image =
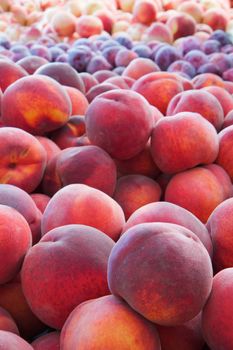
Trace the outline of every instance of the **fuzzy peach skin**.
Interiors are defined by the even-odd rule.
[[[172,16],[167,20],[166,24],[171,31],[174,40],[178,39],[178,38],[187,36],[192,35],[195,33],[196,29],[196,22],[194,18],[188,14],[182,13],[177,13]]]
[[[29,305],[32,310],[39,319],[49,326],[56,329],[61,329],[64,323],[72,310],[83,301],[109,294],[107,282],[107,263],[110,252],[114,245],[114,241],[100,231],[89,226],[81,225],[66,225],[54,229],[49,232],[34,246],[30,250],[25,258],[21,273],[22,286],[24,294]]]
[[[31,133],[31,134],[42,135],[50,131],[57,129],[66,123],[71,113],[71,101],[66,91],[60,84],[50,77],[38,75],[34,75],[19,79],[19,80],[9,86],[3,94],[2,103],[2,119],[5,126],[12,126],[20,128]]]
[[[129,64],[124,70],[123,75],[122,73],[123,78],[125,76],[132,78],[136,80],[145,75],[151,73],[160,71],[160,69],[156,63],[151,60],[147,58],[137,57],[139,58],[136,58],[132,61]]]
[[[214,271],[217,272],[229,267],[233,267],[233,250],[231,242],[232,242],[232,235],[233,231],[232,218],[233,198],[229,198],[217,206],[210,216],[208,220],[206,225],[208,229],[212,239],[213,245],[213,263]]]
[[[0,62],[0,87],[3,92],[7,89],[6,88],[16,81],[23,77],[26,77],[28,74],[26,70],[15,63],[7,60],[1,59]]]
[[[135,211],[129,218],[123,228],[122,235],[130,228],[134,226],[142,223],[157,222],[164,222],[176,224],[184,227],[196,234],[206,248],[209,253],[210,257],[212,257],[213,249],[211,240],[210,235],[207,229],[203,223],[194,215],[189,211],[175,204],[163,201],[163,202],[150,203],[143,206]]]
[[[35,204],[42,214],[43,214],[46,207],[51,198],[48,196],[42,193],[32,193],[30,196],[33,200]]]
[[[0,184],[0,204],[8,206],[13,208],[17,210],[26,220],[31,230],[33,244],[34,243],[40,240],[41,234],[41,227],[40,229],[42,213],[38,210],[35,204],[28,193],[16,186],[8,184]]]
[[[13,127],[0,127],[0,142],[1,146],[0,153],[0,183],[5,184],[12,184],[30,193],[38,186],[43,176],[46,164],[46,152],[39,142],[34,136],[23,130]]]
[[[167,107],[171,99],[176,95],[184,90],[184,88],[181,79],[177,75],[173,73],[161,72],[157,72],[153,73],[150,73],[143,76],[136,81],[133,86],[132,90],[137,92],[146,98],[148,102],[152,105],[156,107],[164,114],[166,113]]]
[[[1,242],[0,250],[0,254],[2,261],[0,269],[0,285],[8,282],[14,278],[20,270],[25,256],[32,244],[32,236],[30,228],[26,220],[19,212],[12,208],[8,206],[4,205],[0,205],[0,219],[1,223],[0,232],[0,238]]]
[[[118,175],[119,177],[125,175],[133,174],[137,174],[146,176],[150,177],[154,179],[159,175],[160,171],[157,166],[154,162],[150,151],[150,142],[148,142],[144,149],[139,153],[135,156],[129,159],[125,160],[119,160],[115,159],[115,162],[117,167]]]
[[[0,286],[0,306],[9,312],[15,321],[19,330],[20,334],[23,338],[27,340],[31,339],[46,330],[46,326],[34,315],[29,306],[22,291],[21,283],[15,279],[10,282]]]
[[[17,326],[14,320],[8,311],[1,307],[0,308],[0,330],[8,331],[19,335],[19,331]]]
[[[209,86],[202,89],[205,91],[207,91],[217,98],[220,103],[222,107],[224,112],[224,116],[226,116],[232,109],[233,111],[233,97],[227,90],[222,87],[216,86]]]
[[[127,91],[127,93],[123,90],[118,89],[103,93],[92,101],[87,110],[85,119],[86,121],[86,133],[92,144],[99,146],[109,153],[113,157],[119,159],[127,159],[131,158],[143,150],[151,134],[153,125],[152,113],[149,104],[143,96],[133,91]]]
[[[38,68],[34,73],[36,75],[40,75],[47,76],[54,79],[55,80],[62,85],[72,87],[77,89],[83,93],[85,92],[85,89],[84,84],[81,78],[75,69],[67,63],[61,62],[50,62]]]
[[[158,22],[154,22],[156,23],[152,23],[145,31],[142,36],[142,40],[149,43],[151,41],[156,40],[160,42],[164,42],[170,44],[172,44],[173,40],[173,35],[170,29],[166,24]]]
[[[233,139],[232,137],[233,133],[233,125],[230,125],[222,130],[218,135],[219,141],[219,151],[218,156],[215,162],[219,165],[227,172],[231,179],[232,182],[233,178],[233,163],[232,159]]]
[[[141,175],[135,174],[131,174],[133,175],[128,175],[120,177],[117,182],[113,197],[118,203],[122,208],[124,212],[126,220],[139,208],[149,203],[159,201],[161,196],[161,189],[156,181],[148,177]]]
[[[200,89],[205,87],[215,85],[213,86],[225,87],[225,83],[224,83],[223,79],[215,74],[211,73],[205,73],[195,76],[192,80],[194,90],[195,89]]]
[[[231,350],[233,347],[232,320],[233,304],[233,268],[228,268],[223,270],[216,274],[213,280],[213,286],[212,291],[208,300],[203,310],[202,319],[202,329],[205,341],[212,350],[218,350],[222,349],[227,350]]]
[[[204,341],[202,333],[201,324],[201,313],[200,313],[191,320],[181,325],[173,327],[167,327],[159,326],[157,327],[161,344],[163,350],[203,350],[204,345]]]
[[[48,63],[48,60],[42,57],[36,56],[27,56],[21,59],[22,60],[17,61],[17,65],[21,67],[29,74],[34,74],[34,73],[37,69],[43,65]]]
[[[172,116],[168,116],[158,121],[153,130],[151,138],[151,153],[154,161],[161,171],[168,174],[172,174],[189,169],[201,164],[209,164],[214,162],[218,155],[219,147],[218,135],[213,125],[198,113],[188,112],[181,112]]]
[[[169,223],[143,223],[135,226],[126,231],[114,246],[109,257],[108,266],[108,282],[110,290],[114,295],[122,297],[133,309],[149,320],[157,324],[165,326],[174,326],[179,325],[188,321],[195,317],[202,309],[211,291],[213,274],[210,256],[202,243],[196,235],[191,231],[181,226]]]
[[[71,115],[85,115],[87,109],[89,104],[88,100],[82,92],[76,88],[69,86],[64,86],[65,89],[69,96],[71,100],[72,108]]]
[[[233,196],[233,187],[230,176],[227,173],[220,165],[214,163],[212,164],[204,165],[203,168],[210,170],[215,176],[218,180],[219,182],[222,186],[224,192],[225,198],[229,198]]]
[[[79,349],[86,350],[100,350],[104,349],[119,350],[127,350],[131,349],[138,350],[161,350],[159,337],[155,326],[133,310],[121,299],[115,296],[110,295],[85,302],[75,308],[68,318],[61,332],[61,350]]]
[[[11,332],[0,330],[0,346],[1,350],[33,350],[33,347],[21,337]]]
[[[108,153],[99,147],[92,145],[87,146],[73,147],[63,150],[57,158],[56,170],[63,186],[66,186],[70,184],[82,183],[102,191],[110,196],[112,196],[116,188],[117,172],[115,163]]]
[[[49,138],[45,136],[35,136],[37,140],[38,140],[45,150],[46,151],[47,159],[47,164],[53,157],[59,153],[60,153],[61,149],[59,147],[54,141]]]
[[[78,139],[85,134],[86,129],[84,116],[78,115],[73,115],[75,116],[71,116],[65,125],[51,133],[50,132],[50,137],[53,142],[61,149],[64,149],[69,147],[78,146]]]
[[[226,196],[225,185],[223,185],[212,171],[200,166],[195,168],[184,171],[174,175],[170,180],[165,191],[165,201],[167,201],[178,205],[188,210],[205,224],[214,209],[222,202],[230,196]]]
[[[221,130],[223,124],[224,118],[224,112],[222,106],[217,98],[206,90],[191,90],[185,91],[180,93],[173,97],[168,106],[166,113],[167,116],[171,116],[181,112],[190,112],[199,113],[203,117],[209,121],[218,131]]]
[[[134,4],[133,11],[133,22],[137,22],[145,25],[149,25],[154,22],[156,21],[157,11],[158,11],[155,2],[152,0],[136,0]]]
[[[32,345],[34,350],[60,350],[60,333],[56,331],[54,331],[40,336],[35,340],[30,344]]]
[[[78,224],[87,225],[98,229],[108,235],[114,240],[118,239],[125,221],[124,214],[122,209],[119,204],[106,194],[101,191],[83,184],[72,184],[66,186],[58,191],[51,199],[42,217],[42,234],[44,234],[52,229],[63,225],[74,224]]]

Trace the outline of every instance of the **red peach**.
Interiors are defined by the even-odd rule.
[[[217,29],[224,30],[225,32],[228,22],[228,17],[227,12],[219,8],[211,8],[209,9],[203,13],[203,22],[204,24],[208,24],[213,30],[219,30]]]
[[[83,93],[79,90],[76,88],[68,86],[66,86],[64,87],[69,96],[71,100],[72,108],[71,115],[85,115],[87,109],[89,104],[87,99]]]
[[[1,307],[0,308],[0,330],[2,330],[14,333],[19,335],[19,331],[17,326],[15,322],[12,317],[8,311]]]
[[[179,13],[175,14],[169,18],[168,19],[166,23],[168,27],[170,29],[174,39],[175,40],[178,38],[187,36],[192,35],[195,33],[196,29],[196,22],[193,17],[188,14],[184,13]]]
[[[139,58],[136,58],[132,61],[129,64],[125,69],[122,75],[122,76],[126,76],[132,78],[136,80],[145,75],[151,73],[160,71],[160,69],[157,64],[152,61],[152,60],[145,58],[137,57]]]
[[[21,78],[26,77],[28,74],[26,70],[18,65],[12,62],[2,59],[0,61],[0,87],[3,92],[5,91],[7,87],[11,85],[13,83]]]
[[[50,197],[44,194],[40,193],[34,193],[29,196],[33,199],[33,200],[37,207],[41,212],[43,214],[48,203],[50,199]]]
[[[31,346],[32,344],[34,350],[60,350],[60,333],[56,331],[54,331],[47,334],[42,335],[31,343]]]
[[[18,350],[33,350],[32,346],[28,343],[22,338],[15,334],[11,332],[0,330],[0,343],[3,350],[5,349]]]
[[[152,23],[156,21],[157,12],[157,8],[155,2],[150,0],[136,0],[133,7],[133,21],[141,23],[146,25],[150,25]]]
[[[89,37],[96,34],[100,34],[102,32],[103,28],[103,24],[101,20],[97,17],[90,15],[81,15],[83,16],[79,17],[76,23],[76,30],[80,37],[88,38]]]
[[[48,60],[42,57],[36,56],[27,56],[17,61],[17,65],[18,65],[24,69],[29,75],[34,74],[35,71],[40,67],[48,63]]]
[[[204,90],[207,91],[217,98],[220,103],[222,107],[224,112],[224,116],[226,116],[233,108],[233,98],[231,94],[225,89],[223,87],[215,86],[207,86],[209,87],[205,87]]]
[[[232,182],[233,178],[233,169],[232,154],[233,140],[232,142],[233,129],[233,125],[230,125],[222,130],[218,135],[219,141],[219,151],[218,156],[215,162],[219,165],[227,172],[231,179]]]

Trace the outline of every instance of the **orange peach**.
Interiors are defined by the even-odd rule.
[[[75,308],[68,318],[61,332],[61,350],[66,350],[82,348],[84,350],[88,350],[92,349],[99,350],[103,349],[120,350],[132,349],[137,350],[161,350],[160,342],[155,325],[146,320],[132,309],[120,298],[110,295],[85,302]]]
[[[50,134],[51,139],[60,149],[64,149],[68,147],[78,146],[77,142],[79,138],[80,137],[85,134],[86,129],[85,124],[85,120],[84,116],[76,115],[70,117],[67,123],[62,127],[56,130]]]
[[[169,116],[171,116],[181,112],[191,112],[198,113],[212,124],[218,131],[221,130],[224,119],[224,112],[222,106],[217,98],[207,90],[189,90],[180,93],[173,97],[168,106],[166,113]],[[233,104],[233,98],[232,101]]]
[[[224,87],[224,82],[220,77],[215,74],[211,73],[202,73],[204,74],[200,74],[193,78],[192,81],[194,89],[200,89],[205,87],[214,85],[215,86]]]
[[[178,11],[189,15],[193,17],[196,22],[198,23],[202,22],[202,20],[204,12],[202,5],[192,0],[188,0],[188,1],[181,2],[181,3],[177,8]]]
[[[1,223],[0,238],[2,243],[0,249],[0,255],[3,260],[0,269],[0,285],[8,282],[14,278],[20,270],[25,256],[27,252],[31,246],[32,242],[32,236],[30,228],[26,220],[19,212],[12,208],[6,205],[0,204],[0,217]]]
[[[85,115],[87,109],[89,104],[87,99],[83,93],[79,90],[76,88],[68,86],[65,86],[65,89],[69,96],[71,100],[72,108],[71,115]]]
[[[125,69],[122,75],[124,78],[124,76],[132,78],[136,80],[145,75],[151,73],[160,71],[160,69],[156,63],[155,63],[151,60],[147,58],[143,58],[139,57],[137,58],[136,58],[132,61],[129,64]]]
[[[70,37],[75,32],[76,28],[76,17],[72,14],[68,12],[62,11],[63,12],[58,12],[52,17],[52,21],[51,24],[54,31],[61,37]]]
[[[102,232],[92,227],[83,225],[64,225],[48,232],[36,245],[32,247],[25,258],[21,273],[23,292],[30,307],[36,316],[52,328],[61,329],[63,325],[70,313],[76,306],[85,301],[105,295],[109,294],[107,282],[107,265],[109,254],[115,242]],[[39,294],[38,291],[44,291]]]
[[[156,21],[157,12],[157,8],[155,2],[152,0],[136,0],[133,7],[133,21],[141,23],[146,25],[150,25],[152,23]]]
[[[174,326],[179,325],[188,321],[195,317],[201,311],[207,300],[211,291],[213,274],[211,260],[207,250],[197,236],[191,231],[181,226],[169,223],[145,223],[134,226],[128,230],[122,235],[113,248],[110,254],[108,262],[108,282],[110,290],[113,294],[121,297],[136,311],[147,319],[157,324],[165,326]]]
[[[222,30],[226,30],[229,18],[228,20],[228,17],[227,12],[221,9],[217,8],[211,8],[209,9],[203,13],[203,22],[204,24],[208,24],[213,30],[221,29]]]
[[[31,76],[25,77],[17,81],[7,88],[3,95],[2,102],[2,117],[4,125],[21,128],[33,134],[40,135],[53,130],[57,129],[66,123],[71,113],[71,101],[66,91],[60,84],[50,77],[39,75],[35,75]]]
[[[142,40],[146,42],[149,42],[153,40],[156,40],[160,42],[165,42],[171,44],[173,41],[173,36],[170,29],[164,23],[156,22],[154,23],[152,23],[149,28],[145,30],[144,34],[142,36]]]
[[[151,153],[154,161],[161,171],[168,174],[172,174],[189,169],[201,164],[209,164],[215,161],[218,155],[219,147],[218,135],[212,124],[210,123],[198,113],[186,112],[182,112],[172,116],[161,119],[157,122],[153,130],[151,138]]]
[[[166,202],[157,202],[145,205],[134,212],[130,217],[124,226],[122,233],[126,232],[130,228],[134,226],[142,223],[157,222],[164,222],[176,224],[184,227],[196,234],[206,248],[212,258],[213,249],[211,239],[207,229],[203,223],[194,215],[189,211],[179,206],[172,203]]]
[[[7,60],[1,59],[0,62],[0,87],[3,92],[7,89],[6,88],[19,79],[27,76],[28,74],[26,70],[15,63],[11,62]]]
[[[11,184],[19,187],[29,193],[33,191],[39,184],[43,176],[46,164],[46,152],[37,139],[32,135],[25,131],[18,128],[8,127],[0,127],[0,142],[1,146],[0,155],[0,183],[5,184]],[[19,115],[16,110],[16,115]]]
[[[151,134],[153,125],[152,113],[149,104],[143,96],[134,91],[127,91],[127,93],[123,90],[118,89],[103,93],[94,99],[89,106],[85,117],[86,123],[86,133],[92,144],[94,144],[104,149],[113,157],[119,159],[127,159],[131,158],[143,150]]]
[[[226,194],[224,186],[221,184],[215,174],[211,171],[203,167],[197,167],[177,174],[172,177],[167,186],[165,193],[165,201],[167,201],[178,205],[188,210],[196,216],[200,220],[205,224],[214,209],[222,202],[226,199]]]
[[[207,86],[209,87],[205,87],[204,90],[207,91],[217,98],[220,103],[222,107],[224,112],[224,116],[226,116],[232,109],[233,111],[233,98],[231,94],[225,89],[223,87],[215,86]]]
[[[60,350],[60,333],[56,331],[55,331],[42,335],[31,343],[31,346],[32,344],[34,350]]]
[[[129,175],[121,177],[118,179],[113,197],[118,203],[122,208],[124,212],[126,220],[130,217],[131,214],[135,212],[139,208],[149,203],[159,201],[161,196],[161,189],[157,182],[150,178],[142,175],[133,174],[135,175]]]
[[[125,221],[123,212],[119,204],[106,194],[96,189],[83,184],[72,184],[66,186],[58,191],[51,199],[42,217],[42,233],[44,234],[52,229],[63,225],[72,224],[81,224],[95,227],[103,232],[114,240],[117,240],[120,234]]]
[[[219,141],[219,151],[218,156],[215,162],[219,165],[227,172],[231,179],[232,182],[233,178],[233,169],[232,154],[233,140],[232,142],[233,129],[233,125],[230,125],[222,130],[218,135]]]
[[[103,28],[103,24],[101,20],[97,17],[92,15],[81,15],[83,16],[79,17],[76,23],[76,30],[80,37],[88,38],[89,37],[96,34],[100,34],[102,32]]]

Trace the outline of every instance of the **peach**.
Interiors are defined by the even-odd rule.
[[[118,66],[127,67],[129,64],[131,62],[136,58],[138,57],[137,53],[131,50],[125,49],[127,48],[121,48],[116,54],[115,58],[115,62],[116,66]]]
[[[136,0],[133,7],[133,21],[138,22],[142,24],[149,25],[154,22],[155,22],[157,14],[157,8],[155,2],[152,0]]]
[[[55,180],[58,175],[61,187],[76,183],[86,184],[87,185],[100,190],[110,196],[113,195],[116,185],[116,176],[117,178],[116,166],[111,157],[103,150],[96,146],[91,145],[87,146],[73,147],[64,150],[58,155],[55,167]]]
[[[45,171],[42,181],[38,189],[38,190],[51,197],[59,190],[62,188],[62,183],[60,178],[56,170],[57,162],[57,160],[59,156],[59,154],[57,154],[48,162]]]
[[[105,81],[109,78],[119,76],[113,71],[105,70],[102,70],[98,71],[94,73],[94,77],[96,78],[99,83],[103,83]]]
[[[221,271],[214,276],[213,283],[212,291],[208,300],[203,310],[202,319],[202,329],[205,341],[212,350],[217,350],[222,349],[227,350],[231,350],[233,346],[232,325],[231,319],[232,315],[233,295],[233,268],[228,268]]]
[[[171,44],[173,41],[173,36],[170,29],[164,23],[154,22],[156,23],[152,23],[149,28],[145,30],[144,34],[142,36],[142,40],[149,43],[150,41],[155,40],[162,42],[165,42]]]
[[[175,14],[169,18],[168,19],[166,23],[169,29],[170,29],[174,39],[175,40],[178,38],[187,36],[192,35],[195,33],[196,29],[196,22],[192,16],[188,14],[184,13],[179,13]]]
[[[146,98],[148,102],[152,105],[156,107],[164,114],[166,113],[167,107],[171,99],[176,95],[184,90],[184,88],[181,80],[176,74],[164,72],[156,72],[154,73],[150,73],[143,76],[136,81],[133,86],[132,90],[137,92]],[[153,92],[156,91],[156,94]]]
[[[37,242],[41,236],[41,232],[40,228],[41,220],[42,215],[38,209],[28,193],[18,187],[8,184],[0,184],[0,204],[5,205],[11,207],[15,209],[25,218],[27,222],[30,227],[32,236],[33,243]]]
[[[199,113],[203,117],[209,121],[218,131],[221,130],[224,119],[224,112],[222,106],[219,101],[214,95],[207,91],[203,90],[189,90],[180,93],[173,97],[168,106],[166,113],[168,116],[172,116],[178,113],[183,112],[190,112]]]
[[[204,342],[201,327],[201,313],[195,317],[191,320],[181,325],[173,327],[167,327],[159,326],[157,327],[161,344],[163,350],[203,350]]]
[[[130,77],[124,76],[116,76],[114,77],[108,78],[106,81],[106,83],[110,83],[113,84],[121,89],[130,89],[133,85],[135,81],[136,80]]]
[[[203,7],[198,3],[192,0],[188,0],[188,1],[181,2],[181,3],[177,8],[178,11],[189,15],[193,17],[196,22],[198,23],[202,22],[203,14],[204,14]]]
[[[224,82],[221,77],[217,76],[216,74],[210,73],[202,73],[204,74],[200,74],[193,78],[192,81],[194,89],[200,89],[205,87],[214,85],[215,86],[224,87]]]
[[[119,349],[124,350],[130,349],[139,350],[161,350],[160,342],[156,328],[153,324],[146,320],[132,309],[121,299],[115,296],[105,296],[83,303],[75,308],[68,318],[61,332],[61,350],[66,350],[79,348],[85,350],[95,349],[96,350],[106,349],[117,350]]]
[[[14,333],[19,335],[19,331],[17,326],[15,322],[12,317],[8,311],[1,307],[0,308],[0,330],[2,330]]]
[[[11,332],[0,330],[0,342],[2,349],[21,350],[33,350],[32,346],[19,336]]]
[[[107,81],[90,88],[90,89],[86,95],[86,97],[88,101],[89,104],[98,96],[106,92],[113,90],[119,89],[119,87],[114,84],[110,83],[108,83]]]
[[[7,87],[11,85],[13,83],[21,78],[26,77],[28,74],[26,70],[18,65],[14,63],[4,59],[1,59],[0,62],[0,87],[3,92],[5,91]]]
[[[206,24],[207,24],[214,30],[220,29],[225,31],[227,27],[228,21],[229,20],[228,17],[227,12],[221,9],[217,8],[211,8],[213,9],[209,9],[203,13],[203,23]]]
[[[224,120],[223,127],[224,128],[225,128],[232,125],[233,123],[233,108],[226,116]]]
[[[29,193],[33,191],[39,184],[43,176],[46,164],[46,153],[44,149],[36,138],[25,131],[17,128],[9,127],[0,127],[0,142],[1,146],[0,155],[0,183],[5,184],[11,184],[19,187]],[[16,115],[19,116],[19,115],[16,110]],[[15,96],[13,101],[16,101]]]
[[[71,101],[66,91],[60,84],[50,77],[38,75],[31,76],[25,77],[17,81],[7,88],[3,95],[2,102],[2,117],[4,125],[17,127],[34,134],[40,135],[58,128],[65,124],[69,117],[71,112]]]
[[[118,0],[119,7],[122,11],[127,12],[132,12],[135,0]]]
[[[85,124],[85,120],[84,116],[76,115],[70,117],[67,123],[62,127],[56,130],[50,134],[51,139],[60,149],[64,149],[68,147],[78,146],[77,145],[77,140],[83,135],[84,135],[86,129]]]
[[[42,57],[36,56],[27,56],[17,61],[17,65],[18,65],[24,69],[29,75],[34,74],[35,71],[40,67],[48,63],[48,60]]]
[[[223,190],[225,194],[225,198],[227,198],[232,197],[233,193],[233,188],[232,183],[230,177],[224,169],[220,166],[216,164],[210,164],[203,166],[203,167],[209,170],[214,174],[221,184],[223,188]]]
[[[167,201],[178,205],[188,210],[196,216],[200,220],[205,224],[214,209],[222,202],[226,199],[226,195],[225,188],[220,182],[216,175],[212,171],[200,166],[177,174],[172,177],[167,186],[165,193],[165,201]]]
[[[103,25],[103,30],[109,33],[111,33],[113,26],[115,22],[115,20],[114,16],[112,12],[106,9],[100,9],[96,11],[95,11],[94,15],[101,20],[101,21]]]
[[[94,76],[89,73],[85,72],[81,72],[79,75],[83,81],[84,86],[86,94],[90,89],[90,88],[96,85],[98,85],[98,81]]]
[[[86,133],[91,142],[107,151],[112,157],[119,159],[127,159],[131,158],[143,150],[149,138],[152,131],[153,123],[150,106],[144,97],[134,91],[127,91],[127,93],[123,90],[118,89],[116,90],[108,91],[95,98],[88,107],[85,120],[86,120]]]
[[[233,199],[229,198],[217,206],[210,216],[207,222],[207,227],[210,233],[212,239],[214,252],[213,257],[213,266],[216,273],[226,268],[233,266],[232,251],[232,247],[230,243],[231,242],[233,229],[231,224],[231,220],[233,203]]]
[[[87,99],[83,93],[79,90],[76,88],[68,86],[65,86],[65,89],[69,96],[71,100],[72,108],[71,115],[85,115],[87,109],[89,104]]]
[[[186,112],[182,112],[169,117],[163,118],[157,122],[153,130],[151,138],[151,151],[153,159],[156,164],[161,171],[168,174],[172,174],[192,168],[200,164],[208,164],[214,162],[218,155],[219,147],[218,135],[214,127],[198,113]]]
[[[223,87],[215,86],[207,86],[209,87],[205,87],[204,90],[207,91],[217,98],[221,105],[225,116],[233,109],[233,98],[231,94],[225,89]]]
[[[169,223],[143,223],[132,227],[122,235],[111,251],[108,263],[108,282],[110,290],[113,294],[121,297],[136,311],[147,319],[157,324],[165,326],[174,326],[179,325],[188,321],[195,317],[202,309],[211,291],[213,274],[211,260],[207,251],[197,236],[191,231],[181,226]],[[135,266],[137,271],[134,274]]]
[[[44,331],[46,326],[40,321],[36,317],[32,312],[27,303],[21,288],[21,282],[14,280],[10,282],[0,286],[0,306],[9,312],[15,321],[18,327],[21,336],[26,339],[30,339]]]
[[[99,34],[102,32],[103,28],[103,24],[101,20],[97,17],[92,15],[81,15],[83,16],[79,17],[76,23],[76,30],[80,37],[87,38],[93,35]]]
[[[60,153],[61,150],[55,142],[47,137],[43,136],[35,136],[35,137],[40,143],[44,149],[46,153],[47,157],[46,156],[47,162],[47,163],[49,162],[51,158],[52,158],[59,153]]]
[[[52,328],[61,329],[70,312],[78,305],[84,301],[88,300],[109,294],[107,283],[107,261],[111,250],[115,242],[102,232],[92,227],[81,225],[64,225],[48,232],[36,245],[32,247],[25,258],[21,273],[23,292],[30,307],[37,317]],[[38,294],[39,290],[44,292]]]
[[[25,256],[27,252],[31,246],[32,242],[32,236],[30,228],[26,220],[19,212],[12,208],[6,205],[0,204],[0,216],[1,224],[0,237],[2,243],[0,249],[0,254],[3,260],[1,265],[0,272],[0,285],[8,282],[14,278],[20,270],[22,264]]]
[[[152,178],[156,178],[156,177],[160,172],[158,168],[154,162],[150,151],[150,143],[148,142],[144,149],[139,153],[135,156],[129,159],[125,160],[119,160],[115,159],[115,162],[117,167],[118,175],[120,176],[133,174],[137,174],[147,176]]]
[[[160,71],[160,69],[156,63],[154,63],[151,59],[139,57],[137,58],[136,58],[132,61],[129,64],[125,69],[122,75],[123,76],[129,77],[134,79],[136,80],[145,75],[151,73]]]
[[[230,125],[222,130],[218,135],[219,141],[219,151],[218,156],[215,162],[219,165],[227,172],[231,179],[232,182],[233,178],[233,169],[232,154],[233,140],[232,142],[233,129],[233,125]]]
[[[69,86],[77,89],[84,93],[85,91],[83,82],[76,70],[67,63],[59,62],[53,62],[44,65],[38,68],[35,72],[36,75],[44,75],[54,79],[55,80],[62,85]]]
[[[74,32],[75,32],[76,28],[76,17],[72,14],[68,12],[62,11],[55,13],[55,14],[52,18],[51,24],[54,31],[61,37],[71,37]]]
[[[60,333],[56,331],[54,331],[47,334],[42,335],[31,343],[31,346],[32,344],[34,350],[60,350]]]
[[[43,214],[48,203],[50,201],[50,197],[44,194],[40,193],[34,193],[29,196],[33,199],[33,200],[37,207],[40,211]]]
[[[204,224],[194,215],[189,211],[179,206],[172,203],[166,202],[158,202],[156,203],[151,203],[143,206],[135,211],[130,217],[124,226],[122,233],[126,232],[130,228],[136,225],[144,223],[155,222],[165,222],[179,225],[184,227],[196,234],[208,251],[211,257],[213,248],[210,236]]]
[[[161,196],[161,189],[157,182],[150,178],[142,175],[133,174],[135,175],[127,175],[122,177],[118,179],[113,197],[118,203],[122,208],[124,212],[126,220],[130,217],[131,214],[135,212],[139,208],[149,203],[159,201]]]
[[[45,210],[42,219],[42,233],[44,234],[52,229],[63,225],[72,224],[81,224],[95,227],[103,232],[114,240],[117,240],[120,234],[125,221],[123,211],[116,201],[101,191],[83,184],[72,184],[66,186],[58,191],[51,199]]]

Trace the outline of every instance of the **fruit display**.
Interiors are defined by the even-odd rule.
[[[232,350],[233,270],[233,17],[233,1],[226,0],[0,0],[0,275],[0,350]]]

